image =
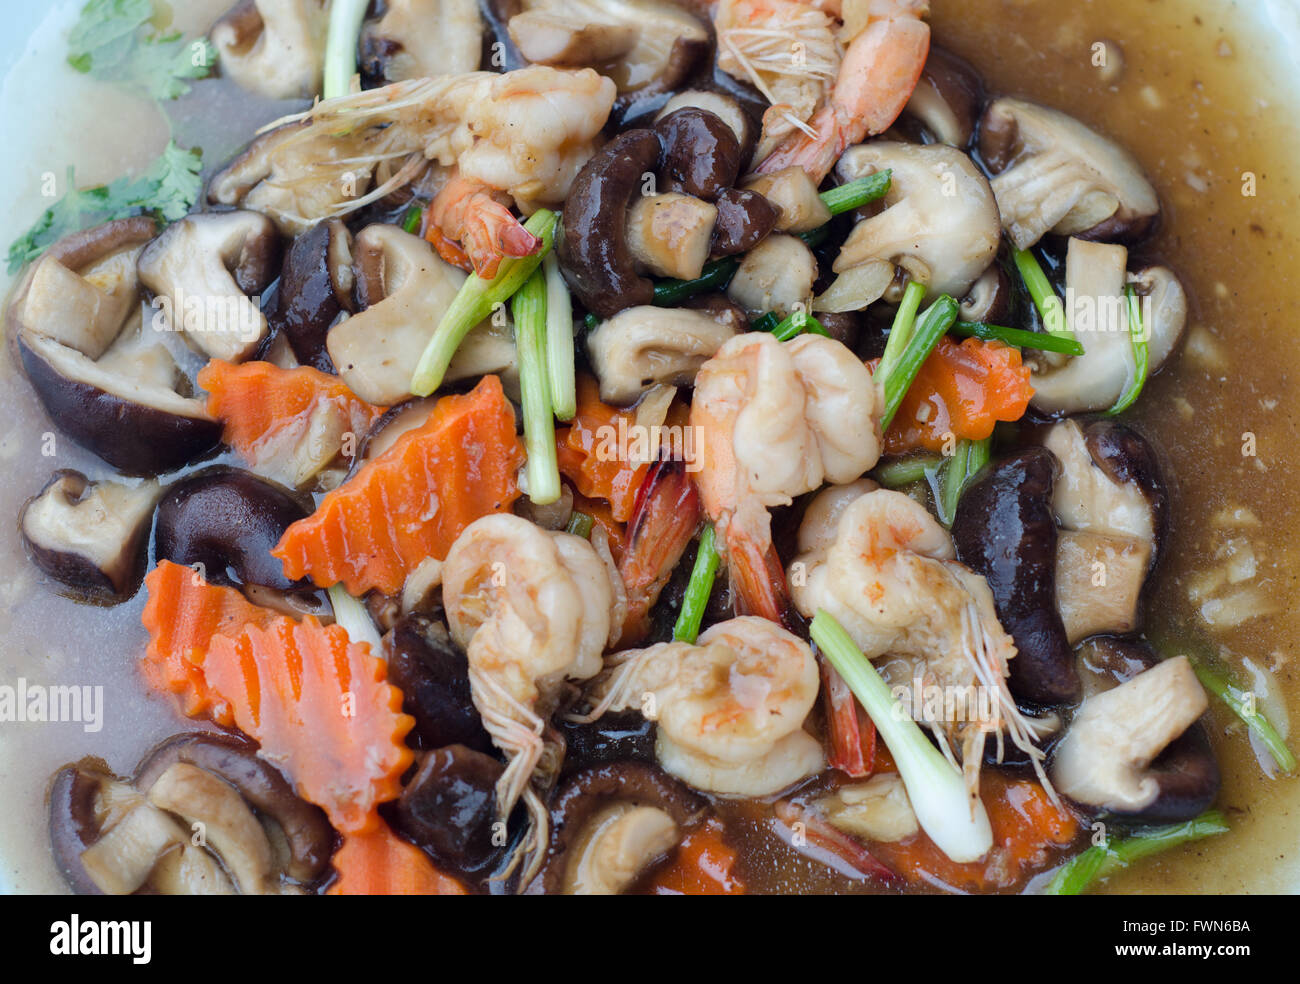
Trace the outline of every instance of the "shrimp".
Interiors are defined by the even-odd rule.
[[[714,522],[737,597],[738,611],[780,621],[785,610],[784,572],[772,546],[768,508],[791,503],[794,497],[818,488],[823,482],[844,483],[856,479],[875,464],[880,454],[881,399],[864,364],[841,342],[808,333],[783,344],[767,333],[753,332],[731,338],[698,371],[691,411],[700,469],[697,478],[706,515]]]
[[[837,619],[870,660],[889,654],[912,662],[924,685],[944,688],[943,694],[961,694],[961,704],[953,703],[954,714],[927,721],[948,758],[957,764],[952,748],[958,747],[968,789],[976,795],[986,735],[996,733],[1001,758],[1003,730],[1031,759],[1041,778],[1043,753],[1035,744],[1037,732],[1019,711],[1007,687],[1008,661],[1016,655],[1015,643],[999,624],[986,580],[957,562],[951,537],[919,503],[904,494],[875,488],[848,502],[819,503],[839,490],[829,490],[812,503],[799,535],[801,553],[788,570],[796,609],[809,618],[822,608]],[[930,717],[927,706],[913,706],[913,715]],[[982,690],[987,700],[971,699]],[[987,707],[988,714],[968,713]]]
[[[474,272],[482,279],[491,279],[495,276],[501,260],[507,257],[516,258],[531,255],[540,249],[542,240],[528,231],[510,211],[508,197],[479,181],[457,176],[447,183],[432,202],[429,211],[429,224],[439,233],[433,243],[445,260],[455,263],[460,262],[457,253],[449,256],[444,244],[448,241],[459,241]]]
[[[590,69],[570,71],[538,65],[507,73],[475,72],[409,80],[318,103],[307,112],[276,122],[233,165],[213,180],[212,200],[262,210],[290,233],[322,219],[350,213],[392,192],[417,176],[430,160],[457,169],[458,177],[487,189],[490,201],[509,201],[525,212],[562,203],[574,178],[592,153],[616,97],[615,83]],[[407,163],[385,181],[371,188],[379,163],[404,158]]]
[[[790,132],[756,169],[760,173],[773,173],[795,165],[802,166],[816,182],[821,183],[846,148],[887,130],[902,112],[915,89],[924,68],[930,45],[930,27],[920,18],[929,11],[927,0],[869,0],[867,15],[858,33],[849,42],[827,101],[798,132]]]
[[[717,65],[721,70],[756,87],[772,104],[763,116],[758,158],[766,157],[784,137],[798,130],[811,137],[814,132],[806,123],[829,94],[841,62],[841,47],[835,38],[833,17],[800,0],[722,0],[714,19],[718,43]]]
[[[588,695],[596,706],[584,720],[592,720],[611,710],[635,708],[658,723],[655,754],[664,769],[696,788],[726,795],[759,796],[774,794],[826,767],[820,743],[802,728],[819,692],[820,678],[817,664],[808,644],[783,628],[757,616],[742,616],[713,626],[701,635],[696,645],[675,641],[613,655]]]
[[[520,850],[532,855],[525,883],[531,879],[548,839],[548,811],[530,782],[545,753],[543,733],[568,680],[587,680],[602,670],[601,656],[610,638],[613,595],[608,569],[588,541],[572,535],[546,531],[513,514],[494,514],[471,523],[453,545],[443,565],[443,601],[452,638],[466,650],[472,699],[494,744],[507,756],[508,764],[496,787],[498,815],[504,821],[522,796],[532,819],[531,832]]]

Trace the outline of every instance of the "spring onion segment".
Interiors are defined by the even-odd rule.
[[[720,559],[716,546],[714,526],[708,523],[700,535],[698,549],[679,615],[674,627],[674,640],[694,644],[698,637],[703,618],[712,590]]]
[[[833,216],[855,209],[883,197],[890,189],[892,182],[892,170],[886,169],[828,190],[819,196]]]
[[[361,29],[370,0],[331,0],[323,74],[323,99],[329,99],[349,94],[352,77],[357,73],[357,51]]]
[[[496,276],[490,280],[483,280],[475,274],[470,274],[440,320],[419,361],[411,382],[411,392],[418,396],[428,396],[437,389],[456,350],[470,330],[491,314],[496,305],[508,301],[536,271],[554,244],[557,215],[550,210],[540,209],[524,223],[524,228],[543,241],[539,251],[527,257],[501,259]]]
[[[925,285],[913,280],[906,285],[903,296],[895,315],[881,360],[876,370],[877,374],[887,374],[892,371],[900,358],[911,336],[919,306],[927,289]]]
[[[363,603],[348,592],[343,585],[337,584],[327,589],[333,610],[335,622],[345,630],[352,643],[368,643],[374,656],[382,655],[382,640],[379,632]]]
[[[401,224],[401,228],[409,234],[419,234],[422,223],[423,211],[418,205],[411,205],[404,215]]]
[[[1108,415],[1118,415],[1134,403],[1142,391],[1149,373],[1149,341],[1143,324],[1140,301],[1132,285],[1126,285],[1125,290],[1129,331],[1134,357],[1134,373],[1125,390],[1114,405],[1107,411]]]
[[[1063,304],[1031,250],[1012,249],[1014,262],[1049,334],[1060,337],[1073,339],[1073,333],[1067,324]]]
[[[561,493],[551,395],[548,380],[547,357],[547,283],[543,271],[537,269],[514,295],[512,305],[522,398],[525,443],[527,455],[526,473],[527,493],[533,504],[544,505],[557,501]]]
[[[828,332],[814,316],[802,310],[793,312],[783,320],[774,312],[769,312],[752,323],[751,330],[769,331],[778,341],[784,342],[790,340],[805,332],[830,337]]]
[[[952,334],[962,337],[976,337],[986,341],[995,340],[1020,348],[1030,348],[1078,356],[1084,355],[1085,349],[1076,339],[1045,333],[995,325],[983,322],[969,322],[957,321],[950,330]]]
[[[1078,855],[1058,870],[1044,892],[1050,895],[1079,895],[1098,880],[1145,857],[1191,842],[1226,832],[1230,829],[1220,811],[1211,810],[1189,821],[1134,832],[1125,837],[1113,840],[1105,846],[1094,845]]]
[[[936,499],[939,518],[945,527],[951,527],[960,498],[973,476],[988,463],[990,457],[991,439],[976,441],[960,439],[954,453],[942,467]]]
[[[546,290],[546,345],[549,391],[554,416],[563,421],[570,421],[576,415],[576,387],[574,353],[573,313],[570,293],[561,273],[556,255],[552,251],[542,259]]]
[[[585,539],[589,539],[594,526],[594,521],[591,515],[576,511],[572,514],[566,527],[565,532]]]
[[[944,460],[940,455],[922,453],[910,455],[880,465],[871,473],[871,477],[879,484],[888,489],[897,489],[924,480],[942,467]]]
[[[735,257],[725,257],[710,262],[705,265],[699,277],[691,280],[669,279],[661,280],[654,284],[653,304],[657,306],[675,306],[686,299],[707,291],[726,289],[741,262]]]
[[[894,759],[920,827],[949,858],[958,863],[975,862],[992,848],[993,840],[988,817],[981,800],[971,800],[962,773],[944,757],[915,722],[898,705],[885,682],[838,622],[824,610],[819,609],[811,624],[811,638],[848,685],[874,723]]]
[[[915,319],[915,326],[908,334],[900,352],[891,353],[889,346],[895,341],[892,332],[883,357],[876,370],[885,398],[885,406],[881,421],[881,432],[887,431],[916,375],[941,338],[955,322],[959,311],[958,301],[948,295],[941,295],[925,312]]]

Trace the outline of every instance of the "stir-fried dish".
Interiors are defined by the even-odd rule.
[[[329,0],[244,0],[197,40],[160,28],[151,2],[89,0],[68,39],[73,68],[168,101],[220,77],[265,100],[297,100],[225,162],[172,142],[148,171],[68,194],[10,247],[9,344],[57,434],[97,456],[94,475],[60,467],[20,511],[21,538],[49,587],[106,609],[138,599],[148,645],[129,654],[141,688],[176,707],[177,733],[135,762],[107,761],[91,741],[48,785],[49,848],[69,888],[83,893],[735,894],[768,889],[745,866],[755,844],[804,891],[1081,893],[1152,854],[1225,832],[1223,743],[1253,741],[1279,780],[1297,766],[1279,722],[1201,629],[1167,637],[1147,617],[1168,554],[1176,465],[1133,419],[1157,373],[1180,358],[1197,289],[1150,248],[1163,199],[1129,150],[1059,107],[992,90],[973,66],[933,39],[926,0]]]

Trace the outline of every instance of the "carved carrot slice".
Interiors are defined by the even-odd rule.
[[[164,560],[144,578],[148,597],[141,619],[151,638],[140,666],[147,680],[158,691],[177,695],[184,713],[191,717],[206,716],[218,724],[229,727],[233,722],[232,711],[228,703],[208,685],[204,671],[205,658],[212,639],[219,634],[235,634],[246,624],[266,626],[278,616],[276,612],[251,604],[237,589],[209,584],[195,569]]]
[[[649,894],[660,895],[738,895],[747,893],[744,884],[734,872],[737,859],[737,852],[725,843],[721,823],[710,821],[687,834],[679,846],[675,857],[668,861],[665,866],[651,876],[647,889]]]
[[[339,378],[309,367],[284,369],[267,362],[249,362],[237,365],[214,359],[198,373],[198,384],[209,393],[206,405],[207,412],[224,423],[223,440],[251,464],[272,468],[279,478],[299,485],[346,448],[347,435],[352,435],[352,448],[385,410],[359,399]]]
[[[300,622],[281,616],[265,627],[247,625],[234,637],[217,636],[212,641],[203,667],[208,684],[231,704],[235,725],[261,744],[260,754],[291,778],[299,795],[323,808],[336,829],[346,834],[370,832],[381,823],[375,807],[400,795],[400,778],[414,757],[403,741],[415,720],[401,712],[402,693],[387,683],[385,662],[371,653],[369,645],[352,643],[340,625],[323,626],[311,616]]]
[[[440,398],[426,424],[401,436],[394,445],[340,487],[326,495],[312,515],[291,525],[271,554],[283,560],[286,575],[292,579],[308,577],[318,586],[329,587],[341,582],[357,597],[375,588],[390,594],[400,590],[408,574],[429,557],[442,560],[464,527],[484,515],[507,510],[520,493],[515,477],[524,459],[523,447],[517,435],[514,414],[497,377],[488,375],[467,395]]]
[[[332,862],[338,877],[327,890],[327,895],[465,895],[467,890],[457,881],[437,870],[422,851],[397,837],[381,819],[375,829],[367,833],[346,835]]]

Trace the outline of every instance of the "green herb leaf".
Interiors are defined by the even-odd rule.
[[[121,178],[109,184],[82,190],[75,189],[75,172],[69,167],[66,179],[71,190],[52,206],[21,236],[12,243],[8,252],[8,270],[11,275],[39,256],[51,245],[65,235],[93,225],[127,217],[144,212],[164,221],[174,221],[186,215],[200,194],[201,153],[197,150],[185,150],[170,141],[164,151],[145,173],[135,178]]]
[[[145,31],[155,12],[152,0],[89,0],[69,34],[67,62],[77,71],[103,80],[122,83],[140,88],[157,100],[172,100],[189,93],[191,82],[209,76],[216,61],[216,50],[205,38],[187,42],[179,32],[162,34]]]

